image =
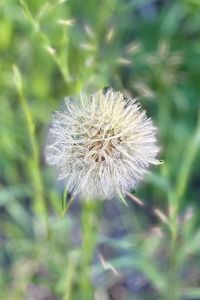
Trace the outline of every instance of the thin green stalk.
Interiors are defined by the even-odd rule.
[[[25,120],[30,142],[31,154],[29,161],[31,169],[30,171],[31,175],[31,179],[33,180],[33,184],[35,192],[35,198],[34,205],[35,211],[38,215],[42,215],[46,216],[46,207],[43,194],[42,175],[41,177],[39,162],[39,150],[35,134],[35,127],[32,115],[26,99],[24,94],[23,87],[22,78],[19,69],[14,64],[13,68],[14,74],[14,80],[18,94],[19,98],[20,104],[24,112]]]
[[[81,267],[80,284],[81,292],[80,290],[81,298],[82,299],[93,300],[94,298],[94,291],[91,279],[91,266],[95,247],[96,241],[97,218],[97,212],[99,208],[99,203],[95,201],[88,200],[83,203],[83,209],[81,218],[82,220],[82,225],[83,237],[81,255]]]
[[[198,122],[197,126],[196,131],[188,143],[188,145],[186,148],[185,156],[183,159],[183,163],[182,163],[177,181],[175,193],[176,201],[179,202],[182,198],[186,190],[192,164],[198,152],[200,145],[200,111],[199,114]]]
[[[177,216],[174,215],[172,220],[171,218],[171,239],[169,243],[168,256],[168,268],[167,277],[166,296],[166,300],[180,300],[181,298],[181,286],[180,277],[181,263],[179,255],[180,251],[180,246],[178,238],[178,227]]]
[[[73,296],[73,286],[76,275],[77,269],[77,265],[78,261],[77,257],[77,253],[73,253],[70,257],[68,262],[66,274],[65,273],[63,285],[64,285],[64,293],[63,300],[71,300]]]

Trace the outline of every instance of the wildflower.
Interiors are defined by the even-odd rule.
[[[159,149],[157,145],[155,136],[156,130],[152,123],[151,119],[147,118],[145,111],[141,110],[140,106],[135,99],[126,99],[121,92],[117,92],[110,88],[108,88],[89,96],[83,93],[80,96],[79,102],[71,102],[67,98],[64,110],[55,112],[49,134],[49,143],[46,149],[46,160],[48,164],[56,166],[59,175],[59,179],[65,179],[67,188],[74,195],[79,194],[84,197],[103,198],[111,198],[117,195],[123,195],[137,184],[143,177],[147,171],[150,164],[158,164],[157,156]]]

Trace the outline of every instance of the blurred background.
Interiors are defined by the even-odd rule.
[[[0,175],[0,299],[11,300],[92,300],[154,299],[183,300],[200,299],[200,150],[200,0],[171,1],[131,0],[87,0],[83,1],[75,0],[1,0],[0,5]],[[70,195],[64,192],[64,183],[57,181],[55,171],[44,163],[44,146],[52,112],[60,108],[65,97],[79,93],[82,89],[88,92],[94,92],[106,86],[110,86],[138,99],[159,129],[160,157],[165,163],[155,168],[140,186],[127,197],[126,204],[119,200],[88,203],[80,203],[78,198],[71,204]]]

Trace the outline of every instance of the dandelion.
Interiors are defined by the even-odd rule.
[[[74,195],[78,194],[86,198],[112,198],[118,195],[124,195],[132,188],[134,188],[147,172],[150,164],[159,164],[159,160],[156,158],[159,150],[156,139],[156,129],[153,125],[151,119],[147,118],[145,111],[141,110],[140,106],[135,99],[129,98],[125,98],[121,92],[117,92],[110,88],[108,88],[89,96],[81,92],[79,102],[75,98],[73,103],[68,99],[66,99],[64,110],[55,112],[49,134],[45,153],[47,163],[56,166],[58,173],[60,179],[65,179],[67,189]]]

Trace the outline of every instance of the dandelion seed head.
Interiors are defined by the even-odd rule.
[[[159,164],[159,160],[156,158],[159,151],[156,139],[156,130],[152,122],[141,109],[136,100],[131,98],[126,99],[121,92],[117,92],[110,88],[108,88],[89,96],[81,92],[79,102],[72,102],[68,99],[66,99],[64,110],[55,112],[49,134],[45,153],[47,163],[56,166],[58,172],[59,178],[66,181],[67,189],[74,195],[79,194],[83,197],[102,198],[111,198],[119,194],[123,195],[132,188],[134,188],[143,177],[148,170],[150,164]]]

